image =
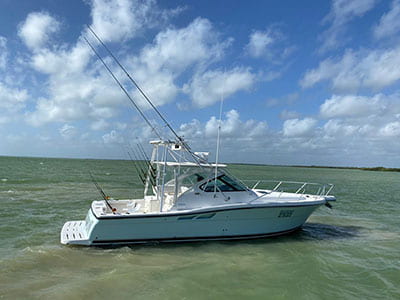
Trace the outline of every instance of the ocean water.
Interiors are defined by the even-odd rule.
[[[0,299],[230,299],[400,299],[400,173],[349,170],[237,165],[230,166],[231,172],[242,179],[273,179],[335,183],[333,193],[338,199],[332,210],[322,206],[315,212],[301,230],[290,235],[258,240],[157,245],[147,245],[113,248],[92,248],[64,246],[59,243],[59,233],[64,222],[84,218],[91,202],[100,198],[89,176],[90,170],[108,195],[117,198],[141,197],[142,188],[130,161],[82,160],[0,157]]]

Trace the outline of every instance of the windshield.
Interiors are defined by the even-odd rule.
[[[177,184],[178,182],[177,189],[179,194],[187,190],[195,185],[199,182],[211,176],[211,170],[204,170],[204,171],[196,167],[190,168],[184,168],[180,169],[181,173],[177,178]],[[175,179],[170,179],[165,185],[166,189],[171,192],[172,192],[172,190],[175,185]]]

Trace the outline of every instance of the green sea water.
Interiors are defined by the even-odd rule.
[[[113,248],[92,248],[64,246],[59,243],[59,234],[64,221],[84,219],[92,200],[99,200],[99,195],[89,176],[90,170],[108,194],[117,199],[141,197],[142,187],[130,161],[82,160],[0,157],[0,299],[400,299],[400,173],[350,170],[238,165],[230,165],[231,172],[241,179],[271,179],[331,183],[336,185],[332,193],[338,198],[332,211],[323,206],[315,212],[301,230],[290,235],[260,240],[136,246]]]

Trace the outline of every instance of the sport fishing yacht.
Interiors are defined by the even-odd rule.
[[[193,153],[184,146],[173,141],[152,141],[153,151],[148,167],[143,199],[118,200],[106,199],[92,202],[85,220],[64,223],[61,233],[61,243],[73,245],[111,245],[156,242],[173,242],[207,240],[245,239],[272,236],[291,232],[301,227],[316,208],[335,200],[334,196],[329,195],[333,186],[308,183],[279,182],[271,189],[250,188],[228,172],[226,165],[207,163],[207,153]],[[297,190],[285,193],[283,186],[288,184],[292,188],[297,185]],[[318,188],[313,195],[306,192],[310,188]]]
[[[267,182],[259,180],[251,188],[231,174],[224,164],[218,164],[218,154],[215,163],[208,163],[208,152],[193,152],[186,142],[175,131],[129,74],[92,29],[88,26],[89,30],[115,61],[154,111],[173,135],[173,139],[164,138],[117,78],[89,41],[85,37],[86,41],[142,117],[158,139],[151,142],[153,149],[151,158],[146,160],[146,172],[138,172],[144,185],[143,198],[120,200],[109,199],[94,180],[96,186],[103,196],[103,200],[93,201],[85,220],[66,222],[61,231],[61,243],[72,245],[112,245],[157,242],[176,242],[206,240],[244,239],[264,237],[289,233],[301,227],[316,208],[322,205],[330,206],[329,202],[335,201],[335,197],[330,195],[333,185],[323,185],[311,183],[287,182],[280,181],[268,188],[261,186]]]

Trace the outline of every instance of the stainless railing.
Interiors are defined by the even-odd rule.
[[[308,182],[284,181],[272,180],[241,180],[250,187],[252,185],[246,183],[251,182],[256,182],[250,189],[257,189],[264,190],[268,190],[272,192],[287,192],[299,194],[309,194],[321,196],[328,196],[334,186],[333,184],[310,183]],[[263,186],[260,188],[259,186]]]

